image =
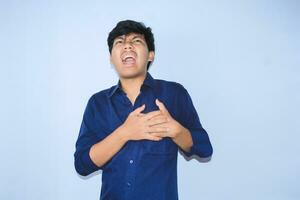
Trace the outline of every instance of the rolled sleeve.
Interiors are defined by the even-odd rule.
[[[212,156],[213,150],[207,133],[206,132],[203,128],[199,129],[190,129],[188,128],[191,134],[193,142],[193,146],[191,148],[190,152],[181,151],[188,157],[193,156],[191,155],[196,155],[202,158],[206,158]]]
[[[202,126],[200,122],[200,120],[191,98],[189,94],[185,88],[181,85],[180,94],[179,96],[178,94],[179,99],[179,103],[181,106],[179,121],[182,125],[190,131],[193,143],[190,152],[186,152],[181,149],[185,156],[189,157],[195,155],[200,156],[198,157],[204,158],[211,157],[213,152],[213,149],[208,135],[206,131]]]
[[[90,148],[87,148],[89,149],[78,151],[77,155],[75,152],[75,168],[78,174],[83,175],[81,176],[86,176],[102,168],[100,167],[98,167],[91,159],[89,155],[89,152]]]
[[[76,142],[76,149],[74,155],[74,162],[75,168],[77,172],[78,173],[83,176],[86,176],[100,169],[102,169],[102,167],[98,167],[91,159],[89,155],[90,148],[105,137],[103,132],[99,127],[96,117],[95,112],[96,112],[95,108],[94,97],[92,96],[89,101],[87,105],[83,116],[83,120],[80,129],[78,138]]]

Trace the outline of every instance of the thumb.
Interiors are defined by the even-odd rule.
[[[158,106],[160,110],[164,112],[166,109],[163,103],[157,99],[156,98],[156,102],[155,100],[157,106]]]
[[[133,111],[133,114],[137,114],[136,115],[142,112],[145,108],[145,104],[143,104],[143,105],[137,108]]]
[[[169,112],[163,103],[157,99],[156,100],[156,105],[160,108],[158,109],[162,111],[161,112],[168,116],[170,116],[170,113]]]

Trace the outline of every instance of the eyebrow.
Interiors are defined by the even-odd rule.
[[[145,38],[140,35],[135,35],[131,40],[138,38],[142,39],[143,41],[144,39]]]
[[[144,42],[145,39],[141,36],[143,35],[136,35],[132,37],[131,40],[133,40],[137,38],[142,39]],[[114,39],[114,42],[119,39],[124,40],[126,36],[122,35],[117,37]]]
[[[144,38],[140,35],[136,35],[131,38],[132,39],[138,38],[142,39]],[[118,39],[125,39],[124,36],[124,35],[120,36],[119,36],[115,38],[115,40]]]
[[[124,36],[119,36],[117,37],[113,40],[122,39],[124,40]]]

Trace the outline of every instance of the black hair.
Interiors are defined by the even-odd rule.
[[[110,32],[107,39],[107,43],[109,48],[109,52],[111,53],[113,46],[114,39],[120,36],[125,35],[132,33],[135,33],[142,34],[144,37],[149,51],[155,51],[154,38],[152,31],[153,30],[149,27],[146,27],[142,22],[138,22],[131,20],[125,20],[117,23],[116,27]],[[147,65],[147,70],[148,70],[151,64],[151,61],[149,61]]]

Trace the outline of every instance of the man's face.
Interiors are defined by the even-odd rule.
[[[114,65],[117,72],[121,78],[133,78],[138,76],[145,75],[147,69],[147,65],[148,61],[153,61],[154,57],[154,51],[149,51],[145,40],[143,34],[131,33],[130,34],[124,35],[118,37],[114,40],[110,58],[111,63]]]

